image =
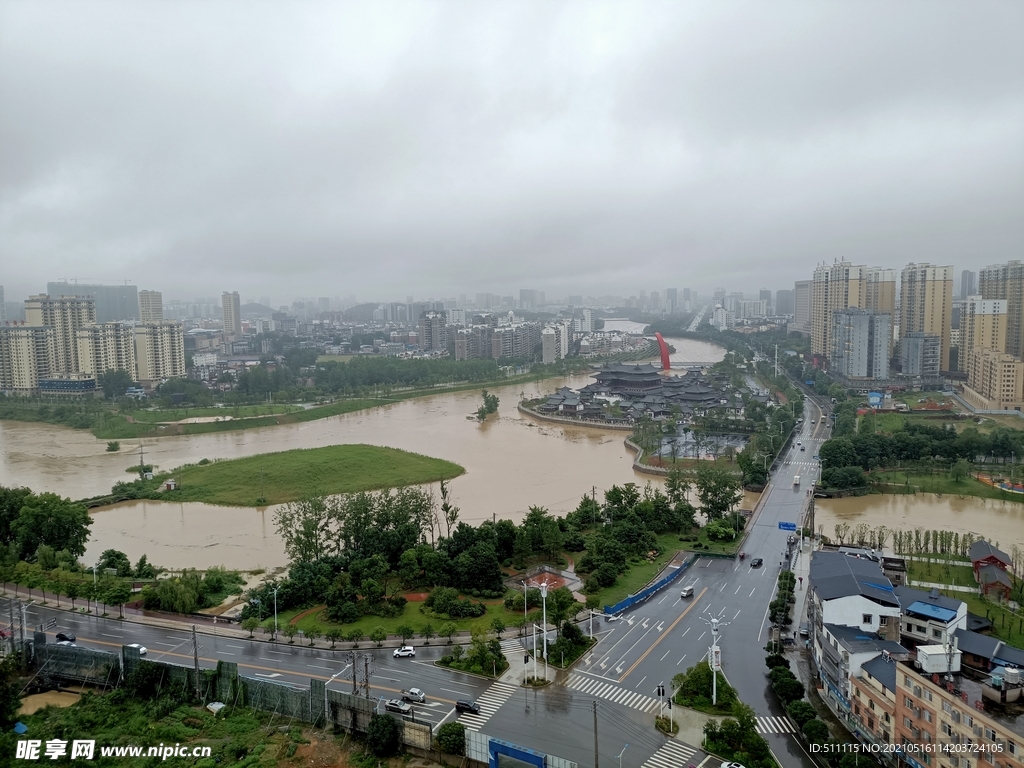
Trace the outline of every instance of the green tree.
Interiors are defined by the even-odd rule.
[[[92,520],[85,505],[52,493],[44,493],[27,497],[17,517],[12,524],[13,538],[18,542],[21,560],[34,556],[40,545],[45,544],[57,551],[66,549],[76,557],[81,557],[84,553]]]
[[[124,581],[114,581],[106,591],[104,595],[104,603],[108,605],[116,605],[119,610],[119,618],[124,619],[123,608],[124,604],[131,600],[132,594],[130,585]]]
[[[105,399],[115,399],[118,397],[124,397],[128,388],[134,383],[129,373],[124,370],[115,370],[111,369],[104,372],[97,377],[97,384],[103,391]]]
[[[803,725],[816,717],[816,713],[813,707],[809,702],[802,700],[798,700],[790,703],[787,708],[787,713],[797,726],[802,729]]]
[[[830,735],[827,725],[822,721],[816,718],[808,721],[804,724],[802,730],[808,741],[813,744],[823,744],[827,742]]]
[[[249,632],[249,638],[252,639],[254,635],[255,630],[260,626],[260,622],[258,618],[254,616],[250,616],[242,621],[241,624],[242,629]]]
[[[723,516],[742,500],[741,480],[729,470],[707,462],[701,462],[697,470],[695,482],[697,496],[702,510],[710,522]]]
[[[503,632],[505,631],[506,627],[504,623],[500,617],[495,617],[491,623],[491,629],[500,637]]]
[[[126,578],[132,576],[132,569],[130,561],[126,554],[117,550],[111,549],[107,549],[101,555],[99,565],[100,569],[114,569],[118,577]]]
[[[400,745],[399,738],[399,726],[397,721],[389,715],[373,714],[367,726],[366,743],[372,753],[378,757],[389,757],[397,754]]]
[[[0,660],[0,733],[6,734],[10,733],[18,718],[18,713],[21,705],[20,694],[22,688],[20,678],[20,671],[18,661],[18,655],[12,653]]]
[[[309,645],[313,647],[315,640],[316,640],[323,636],[323,630],[318,624],[314,624],[306,629],[305,634],[306,637],[309,641]]]
[[[442,624],[439,629],[439,635],[447,638],[449,646],[452,642],[452,638],[458,630],[457,625],[453,622],[449,621]]]
[[[425,645],[430,645],[430,639],[436,636],[435,630],[432,624],[428,622],[422,628],[420,633],[424,640]]]
[[[337,516],[337,500],[324,495],[312,495],[300,500],[285,505],[274,513],[274,523],[278,533],[283,539],[286,553],[292,562],[307,563],[322,560],[329,552],[330,542],[332,534],[332,522]]]
[[[337,641],[343,639],[343,631],[336,627],[332,627],[325,632],[325,639],[331,643],[331,649],[335,648]]]
[[[958,483],[962,482],[967,477],[970,475],[971,467],[968,461],[960,457],[951,468],[950,474],[953,480]]]
[[[281,631],[288,640],[289,645],[294,643],[294,638],[298,632],[298,627],[290,622],[287,622],[281,630]]]
[[[457,722],[449,722],[444,724],[438,729],[437,736],[438,744],[442,751],[448,754],[460,756],[465,754],[465,726]]]
[[[81,583],[78,579],[72,578],[65,583],[65,593],[71,601],[72,609],[75,610],[75,601],[82,595]]]
[[[156,568],[149,563],[147,557],[144,553],[140,558],[135,568],[135,577],[139,579],[153,579],[157,577]]]
[[[376,626],[371,632],[369,636],[370,640],[376,643],[376,644],[379,649],[387,638],[388,634],[383,626]]]
[[[345,640],[352,643],[353,648],[358,647],[359,641],[360,643],[364,636],[362,629],[352,629],[346,633]]]
[[[407,624],[402,624],[397,627],[395,631],[398,636],[402,638],[403,645],[407,644],[410,639],[415,636],[416,632],[415,629]]]

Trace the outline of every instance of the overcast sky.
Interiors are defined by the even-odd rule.
[[[1024,3],[1018,2],[598,2],[343,3],[0,1],[0,280],[10,301],[44,289],[47,280],[124,281],[185,300],[237,289],[245,297],[348,296],[385,301],[537,288],[557,297],[573,293],[627,295],[670,287],[751,291],[792,287],[824,259],[893,267],[920,260],[969,269],[1024,256]]]

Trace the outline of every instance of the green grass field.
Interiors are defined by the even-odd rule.
[[[920,562],[907,560],[908,579],[964,586],[975,586],[977,582],[974,575],[971,565],[947,565],[943,563],[936,563]],[[933,555],[932,558],[940,558],[940,555]]]
[[[917,492],[964,496],[972,496],[997,499],[1024,503],[1024,494],[1009,493],[981,482],[970,476],[957,483],[946,474],[926,475],[909,474],[905,472],[889,471],[872,473],[869,480],[902,486],[917,487]]]
[[[159,495],[160,499],[195,501],[234,506],[259,506],[261,486],[266,504],[286,503],[312,493],[340,494],[434,482],[459,476],[465,470],[454,463],[392,448],[356,444],[294,450],[183,467],[161,476],[176,478],[182,488]]]

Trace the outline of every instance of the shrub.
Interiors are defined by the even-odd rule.
[[[778,667],[783,667],[788,670],[790,669],[790,661],[780,654],[773,654],[766,657],[765,661],[766,665],[770,670]]]
[[[802,730],[809,743],[822,744],[827,742],[830,736],[827,725],[821,720],[815,718],[805,722]]]
[[[799,700],[791,703],[787,708],[787,713],[800,730],[805,723],[815,718],[816,714],[812,705],[805,701]]]
[[[397,753],[399,745],[399,727],[397,721],[389,715],[374,714],[367,725],[366,741],[367,745],[373,754],[379,757],[390,757]]]
[[[443,752],[453,755],[464,755],[465,749],[465,728],[463,724],[456,722],[447,722],[438,729],[437,736],[438,745]]]

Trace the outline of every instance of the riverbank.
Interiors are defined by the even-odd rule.
[[[101,506],[128,499],[146,499],[173,502],[196,502],[239,507],[258,507],[295,501],[309,494],[330,495],[417,485],[455,478],[465,473],[465,469],[456,463],[398,449],[361,444],[347,444],[262,454],[248,457],[187,465],[155,475],[152,479],[116,486],[113,495],[89,500],[90,506]],[[167,489],[172,480],[175,487],[172,491]]]
[[[1024,492],[1013,490],[1007,490],[995,484],[991,476],[981,473],[977,477],[969,475],[958,481],[951,478],[945,473],[931,475],[910,473],[899,471],[872,472],[869,477],[877,493],[886,494],[915,494],[922,493],[963,497],[969,496],[1024,504]]]

